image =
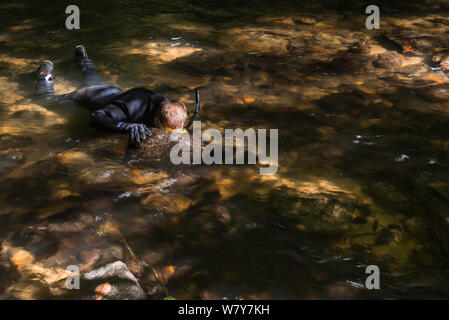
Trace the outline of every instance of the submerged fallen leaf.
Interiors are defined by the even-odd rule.
[[[112,235],[115,236],[121,240],[122,238],[123,240],[123,236],[119,229],[115,226],[108,222],[107,223],[103,223],[99,228],[104,234]]]
[[[160,277],[160,280],[165,284],[167,284],[169,280],[175,272],[175,267],[171,265],[170,265],[161,269],[159,273]]]
[[[17,251],[16,251],[11,258],[11,261],[17,266],[18,270],[21,270],[26,266],[34,262],[34,256],[26,250],[21,250],[21,249]]]
[[[96,300],[102,300],[104,296],[108,294],[112,289],[112,287],[110,283],[103,283],[99,285],[95,288],[96,298]]]
[[[250,104],[254,102],[256,100],[252,97],[245,97],[244,100],[245,103]]]

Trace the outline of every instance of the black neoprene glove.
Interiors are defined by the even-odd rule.
[[[147,136],[151,136],[151,132],[145,124],[135,123],[124,123],[122,124],[121,124],[119,128],[120,128],[122,132],[129,132],[129,141],[133,143],[139,143],[147,138]]]

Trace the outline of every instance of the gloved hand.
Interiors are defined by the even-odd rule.
[[[145,124],[135,123],[125,123],[121,124],[119,128],[120,128],[122,132],[129,132],[129,141],[133,143],[139,143],[147,138],[147,136],[151,136],[151,132],[147,127]]]

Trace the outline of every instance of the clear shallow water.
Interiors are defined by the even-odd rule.
[[[379,55],[395,48],[376,32],[364,30],[364,8],[349,2],[290,3],[250,2],[205,3],[193,1],[166,1],[150,5],[143,1],[120,1],[103,8],[95,1],[77,1],[81,11],[81,31],[65,30],[65,7],[54,4],[43,6],[31,1],[18,1],[1,5],[0,60],[0,146],[1,256],[0,297],[28,299],[74,297],[61,287],[65,266],[77,263],[86,271],[122,259],[139,279],[149,298],[241,298],[246,299],[269,298],[307,299],[326,298],[444,298],[448,296],[448,230],[445,223],[449,206],[448,161],[448,101],[429,98],[431,88],[446,84],[448,76],[427,64],[429,53],[416,57],[404,56],[401,67],[373,63]],[[105,82],[126,89],[142,85],[193,105],[192,89],[200,85],[203,104],[201,116],[204,128],[279,128],[279,170],[277,176],[261,177],[256,166],[209,166],[176,167],[150,156],[142,158],[126,149],[128,137],[100,132],[88,127],[89,112],[77,106],[42,106],[33,100],[33,78],[29,75],[44,58],[55,62],[57,93],[68,92],[80,86],[81,77],[73,60],[73,46],[83,43]],[[407,30],[447,39],[445,18],[449,5],[443,2],[422,5],[406,3],[383,7],[381,31]],[[366,277],[365,266],[376,263],[381,269],[381,291],[361,290]],[[353,55],[347,50],[363,38],[367,41],[367,52]],[[304,24],[303,17],[313,18],[312,24]]]

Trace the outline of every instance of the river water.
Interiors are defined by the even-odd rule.
[[[381,3],[381,30],[366,30],[364,6],[347,1],[319,1],[296,3],[285,1],[115,1],[77,0],[81,15],[81,30],[65,29],[65,6],[57,2],[15,1],[0,4],[0,244],[0,299],[62,299],[74,297],[63,285],[67,265],[79,265],[83,273],[121,259],[138,279],[149,299],[218,299],[449,298],[449,143],[447,75],[430,64],[430,54],[446,48],[436,45],[411,55],[400,50],[401,39],[409,34],[421,36],[433,43],[449,43],[449,1]],[[279,167],[276,175],[261,176],[257,165],[174,166],[159,154],[142,157],[127,149],[127,136],[96,131],[88,126],[90,112],[78,106],[47,106],[35,101],[33,72],[43,59],[55,62],[55,92],[67,93],[81,86],[81,76],[73,58],[73,47],[84,43],[105,83],[124,88],[147,87],[194,108],[193,88],[201,87],[202,108],[200,116],[203,128],[279,129]],[[365,290],[366,266],[377,265],[380,270],[380,290]],[[383,33],[406,32],[399,39],[384,37]],[[93,292],[81,289],[83,295],[93,297]],[[364,48],[353,49],[360,42]]]

